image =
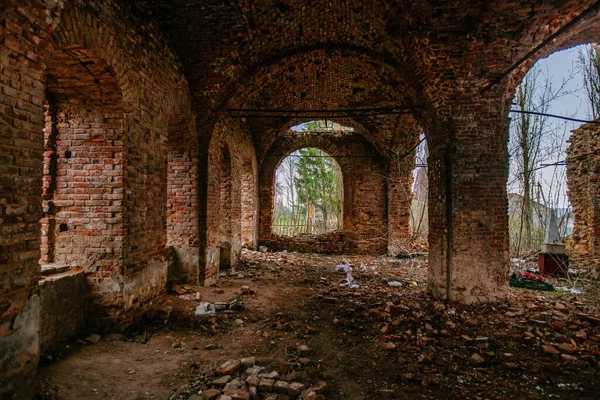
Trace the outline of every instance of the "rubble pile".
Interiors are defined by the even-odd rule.
[[[240,360],[232,359],[227,361],[215,370],[213,378],[204,383],[202,389],[188,398],[188,400],[246,400],[250,399],[263,400],[290,400],[294,399],[313,400],[320,400],[326,398],[323,394],[327,386],[327,382],[321,381],[311,384],[311,380],[302,364],[296,364],[296,369],[291,369],[284,375],[275,370],[269,370],[256,364],[256,357],[248,357]],[[298,351],[305,352],[310,348],[300,345]],[[311,361],[304,358],[304,366]]]
[[[352,400],[418,398],[504,399],[509,398],[563,398],[596,399],[600,386],[600,284],[570,272],[567,277],[546,279],[558,290],[544,291],[509,286],[509,297],[504,303],[465,305],[435,300],[428,294],[426,256],[409,253],[396,257],[303,255],[295,253],[263,253],[247,251],[238,269],[223,275],[216,287],[189,287],[184,294],[172,293],[157,308],[152,326],[134,334],[134,343],[101,339],[95,346],[91,337],[75,348],[80,351],[101,347],[110,355],[120,342],[119,357],[127,367],[114,372],[113,355],[104,366],[104,375],[115,378],[103,381],[105,397],[116,396],[115,382],[120,382],[121,393],[130,393],[132,384],[143,382],[143,392],[172,400],[233,399],[347,399]],[[525,261],[511,269],[515,274],[529,280],[542,282]],[[66,393],[73,389],[63,386],[55,391],[49,380],[49,392]],[[72,369],[55,364],[65,374],[70,374]],[[157,370],[155,365],[170,366],[168,370]],[[99,367],[96,362],[90,374],[96,374]],[[199,307],[210,314],[196,312]]]

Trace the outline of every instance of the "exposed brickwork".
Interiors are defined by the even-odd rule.
[[[319,235],[302,235],[294,237],[272,234],[269,241],[270,247],[270,251],[282,251],[306,253],[335,254],[342,254],[346,253],[344,235],[341,231],[335,231]]]
[[[581,259],[581,264],[594,266],[600,270],[600,126],[595,124],[586,124],[573,132],[569,140],[570,144],[567,150],[567,165],[568,193],[573,209],[575,220],[574,230],[572,238],[572,248],[570,256]]]
[[[255,156],[251,160],[247,160],[243,163],[242,168],[241,197],[241,239],[243,247],[256,250],[258,247],[258,205],[259,203],[257,185],[258,179],[258,168]]]
[[[122,254],[123,205],[123,158],[122,113],[115,114],[53,108],[57,116],[50,116],[52,126],[50,130],[56,134],[54,138],[46,141],[45,159],[52,160],[44,170],[42,234],[42,263],[94,268],[117,271]]]
[[[0,397],[9,398],[18,391],[23,398],[31,397],[33,389],[32,379],[39,357],[39,289],[37,283],[39,278],[41,197],[44,109],[44,75],[41,69],[40,55],[36,49],[43,51],[51,31],[59,21],[60,11],[59,5],[38,1],[28,2],[27,7],[16,8],[17,2],[3,2],[0,20],[0,89],[0,324],[0,380]]]
[[[89,309],[92,321],[126,324],[141,314],[163,292],[167,276],[166,246],[173,247],[188,280],[214,284],[220,264],[220,243],[230,243],[230,264],[235,264],[241,245],[256,246],[257,176],[267,170],[268,154],[297,119],[229,120],[226,108],[349,108],[415,105],[414,119],[393,114],[336,121],[353,127],[380,159],[371,165],[357,163],[346,181],[345,208],[350,198],[351,212],[344,212],[344,241],[355,251],[384,251],[401,245],[406,217],[399,188],[391,184],[393,154],[401,154],[407,131],[417,124],[425,130],[430,148],[430,284],[433,295],[469,303],[505,299],[508,258],[506,183],[507,138],[506,121],[513,90],[533,61],[559,48],[600,39],[600,17],[596,14],[559,37],[485,94],[480,90],[549,35],[596,1],[572,1],[436,2],[333,1],[312,3],[255,1],[243,3],[206,0],[201,7],[186,0],[71,0],[4,0],[0,14],[0,341],[1,398],[18,389],[27,398],[40,347],[39,260],[83,267],[93,300]],[[409,184],[408,157],[397,179]],[[356,142],[335,154],[356,154]],[[229,152],[230,182],[226,177],[224,148]],[[45,102],[51,111],[44,141]],[[183,67],[168,47],[172,45]]]
[[[201,281],[206,285],[211,285],[215,283],[218,277],[218,271],[222,268],[233,268],[237,265],[241,252],[244,231],[245,242],[250,242],[254,239],[250,235],[257,230],[256,211],[248,207],[248,202],[254,202],[256,198],[256,175],[249,166],[256,166],[256,157],[253,143],[246,126],[241,120],[229,119],[223,119],[217,124],[208,149],[208,175],[206,205],[205,229],[200,230],[207,232],[206,245],[204,252],[205,256],[201,261]],[[244,199],[244,206],[242,202],[242,194]],[[203,221],[201,214],[201,226]]]
[[[129,9],[108,0],[70,2],[63,7],[63,2],[3,2],[0,50],[2,66],[0,76],[1,96],[0,151],[3,155],[0,170],[0,218],[2,229],[0,236],[0,335],[2,383],[0,398],[18,386],[22,395],[26,397],[39,352],[39,261],[55,261],[85,268],[94,298],[93,316],[96,321],[126,322],[139,315],[164,288],[166,265],[164,258],[166,239],[166,152],[167,124],[171,115],[184,109],[187,98],[186,83],[173,56],[155,28],[133,16]],[[45,219],[41,221],[48,227],[54,218],[52,237],[45,239],[44,259],[40,257],[40,219],[42,215],[42,174],[44,157],[49,164],[44,177],[45,195]],[[53,139],[49,136],[44,150],[45,101],[57,107]]]
[[[173,270],[170,274],[172,278],[197,284],[199,280],[199,263],[198,206],[198,174],[199,162],[195,134],[195,125],[183,116],[172,121],[169,125],[169,138],[167,182],[167,245],[173,248],[175,257]]]

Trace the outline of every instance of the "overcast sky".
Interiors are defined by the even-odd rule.
[[[576,65],[579,52],[587,46],[580,46],[552,54],[548,58],[539,60],[534,67],[539,67],[543,74],[549,77],[554,88],[559,87],[563,81],[567,81],[566,90],[572,93],[559,97],[550,104],[549,113],[586,120],[590,118],[590,108],[583,82],[583,77]],[[555,192],[554,200],[554,207],[566,207],[566,182],[564,166],[542,168],[542,187],[544,191],[550,192],[550,184]],[[568,145],[567,141],[572,131],[580,127],[582,123],[565,121],[553,118],[549,120],[562,136],[562,151],[553,155],[553,160],[545,163],[563,161],[566,157],[565,151]]]

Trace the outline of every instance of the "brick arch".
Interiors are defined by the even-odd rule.
[[[598,32],[588,36],[589,31],[584,30],[566,39],[543,48],[540,52],[535,54],[510,75],[508,83],[506,85],[506,102],[510,104],[515,96],[515,92],[527,73],[538,61],[551,56],[553,54],[580,45],[596,43],[600,43],[600,19],[596,22],[598,25]]]
[[[98,108],[119,108],[122,103],[122,92],[112,69],[101,59],[97,57],[88,49],[77,47],[56,50],[47,65],[47,79],[46,88],[50,102],[65,104],[73,107]]]
[[[436,104],[441,101],[430,99],[429,91],[422,86],[412,70],[402,61],[390,54],[381,54],[364,47],[345,44],[327,44],[329,45],[300,46],[272,57],[267,57],[256,64],[248,65],[228,94],[223,104],[218,105],[215,110],[230,108],[283,108],[302,109],[357,108],[368,106],[417,106],[413,116],[424,124],[436,116]]]
[[[132,14],[125,3],[116,4],[109,1],[105,6],[92,2],[70,2],[63,7],[60,20],[54,24],[55,29],[46,29],[43,44],[36,48],[40,64],[47,77],[48,97],[70,111],[70,116],[87,113],[94,141],[104,138],[113,142],[111,157],[115,159],[113,178],[121,182],[117,192],[110,194],[109,215],[113,223],[120,224],[106,249],[112,252],[112,258],[100,260],[102,265],[96,270],[93,264],[86,267],[86,274],[97,308],[94,313],[95,323],[105,317],[109,323],[125,324],[135,313],[130,310],[142,311],[150,305],[146,299],[162,294],[165,288],[167,263],[165,257],[167,238],[167,174],[168,142],[173,126],[185,114],[193,121],[187,83],[178,61],[156,28]],[[77,86],[83,83],[86,87],[86,93],[81,93]],[[78,82],[70,83],[62,78],[70,77],[73,82],[73,74]],[[104,190],[106,186],[98,183],[94,190]],[[196,139],[193,132],[188,141],[195,144]],[[98,133],[101,127],[105,134]]]
[[[87,71],[100,84],[104,84],[107,89],[101,92],[100,97],[103,101],[113,94],[111,90],[120,91],[124,110],[127,112],[137,108],[140,94],[144,85],[151,82],[156,85],[154,93],[146,93],[150,97],[154,97],[160,105],[154,112],[156,119],[163,127],[182,110],[191,110],[186,82],[180,70],[175,73],[168,69],[156,69],[151,54],[145,50],[141,41],[126,44],[122,39],[128,33],[133,33],[133,26],[140,21],[131,21],[131,27],[124,24],[107,25],[101,14],[90,5],[76,2],[65,6],[48,39],[48,45],[41,56],[50,78],[53,72],[49,66],[55,65],[68,54],[73,59],[80,61],[80,65],[71,65],[65,72],[85,77]],[[177,61],[162,38],[157,37],[164,58],[176,65]],[[149,69],[152,73],[141,78],[137,73],[140,68]],[[115,81],[110,83],[109,75]],[[133,17],[126,14],[126,18]]]
[[[223,149],[226,148],[230,157],[231,203],[230,219],[231,223],[231,233],[230,237],[231,257],[230,264],[232,268],[238,265],[244,238],[244,228],[247,235],[250,226],[254,230],[256,215],[243,206],[247,195],[251,194],[256,189],[256,176],[251,177],[247,175],[248,165],[256,166],[256,156],[253,142],[247,127],[241,120],[223,118],[214,125],[213,134],[205,154],[201,155],[200,172],[201,177],[200,182],[199,194],[200,270],[201,282],[205,285],[211,285],[217,282],[220,262],[220,225],[223,208],[221,204],[221,179],[223,167],[222,158]],[[250,218],[246,223],[242,223],[242,218]],[[202,166],[206,165],[204,172]]]
[[[224,94],[215,95],[206,112],[209,117],[201,123],[205,131],[201,138],[207,147],[214,129],[214,122],[226,117],[228,108],[293,108],[297,109],[348,108],[371,106],[417,106],[413,116],[423,127],[437,124],[437,105],[444,103],[439,99],[431,100],[431,90],[426,90],[406,63],[392,54],[378,52],[368,47],[344,43],[319,43],[311,45],[299,46],[261,58],[254,63],[245,64],[243,72],[236,76],[233,84],[223,86]],[[273,131],[270,125],[285,126],[294,124],[298,119],[284,118],[253,123],[252,131]],[[301,95],[311,84],[322,93],[316,99],[310,94],[303,100]],[[357,118],[347,118],[354,127],[362,125]],[[385,153],[384,147],[374,139],[370,141]],[[383,115],[378,120],[394,120],[389,116]],[[313,71],[312,64],[320,64],[320,69]],[[377,131],[364,129],[368,133]],[[260,146],[263,150],[269,146]],[[300,81],[306,74],[305,81]],[[323,89],[323,81],[327,87]],[[283,130],[274,129],[279,133]]]
[[[276,141],[269,150],[260,166],[259,185],[260,210],[259,221],[259,240],[261,244],[271,245],[276,239],[272,233],[272,214],[273,210],[275,173],[282,160],[291,153],[297,150],[309,147],[321,149],[330,155],[338,164],[342,172],[343,186],[343,247],[335,249],[329,248],[334,252],[348,252],[371,253],[385,252],[387,244],[387,192],[384,175],[385,171],[381,154],[360,135],[353,133],[321,134],[298,132],[290,132]],[[372,192],[367,188],[369,180],[374,186]],[[366,211],[368,203],[373,210]]]
[[[42,239],[40,263],[45,267],[62,267],[83,268],[91,282],[96,284],[102,281],[101,275],[109,273],[118,274],[121,268],[124,215],[124,186],[123,181],[125,152],[123,144],[125,139],[123,95],[117,74],[107,62],[102,52],[77,44],[82,33],[69,19],[69,12],[65,12],[51,39],[45,55],[47,109],[45,115],[44,140],[44,160],[42,190]]]
[[[310,121],[305,118],[293,118],[291,119],[283,119],[272,121],[267,129],[262,132],[260,139],[260,147],[258,150],[258,155],[259,163],[262,163],[267,153],[278,139],[289,133],[292,127]],[[354,118],[328,118],[327,121],[354,128],[354,132],[362,136],[383,155],[387,154],[384,142],[373,133],[377,131],[368,129],[363,124]],[[316,117],[314,120],[323,120]]]
[[[252,107],[267,103],[281,105],[281,101],[276,97],[274,103],[271,97],[267,100],[258,98],[260,92],[255,92],[252,88],[260,88],[276,95],[283,92],[268,91],[269,84],[274,87],[280,86],[295,87],[294,79],[301,79],[303,74],[312,72],[309,67],[317,68],[314,75],[318,79],[328,81],[319,84],[331,84],[331,79],[327,74],[332,71],[339,89],[355,91],[355,95],[367,91],[367,87],[371,84],[370,90],[383,90],[390,100],[403,100],[408,104],[426,102],[423,96],[425,92],[412,72],[405,63],[391,54],[381,53],[362,46],[345,43],[320,43],[310,46],[298,46],[263,58],[254,63],[247,64],[234,83],[226,87],[223,104],[228,104],[233,107]],[[335,102],[340,96],[330,92],[323,96],[322,101]],[[355,77],[360,76],[365,84],[358,85]],[[312,102],[300,99],[300,103],[317,104]],[[301,93],[305,89],[300,85]],[[314,77],[308,76],[310,81]]]

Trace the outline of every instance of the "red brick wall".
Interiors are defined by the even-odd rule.
[[[586,124],[573,132],[569,140],[570,144],[567,150],[567,171],[569,199],[572,205],[575,219],[570,256],[580,259],[580,265],[593,266],[600,270],[600,126],[596,124]]]
[[[251,159],[244,162],[242,166],[241,187],[241,235],[242,247],[256,250],[258,247],[258,192],[257,188],[258,176],[258,170],[255,156]]]
[[[282,251],[306,253],[333,254],[346,254],[344,233],[340,231],[334,231],[319,235],[309,235],[307,234],[293,237],[274,234],[270,235],[269,245],[272,252]]]
[[[167,123],[173,114],[184,109],[189,113],[187,84],[174,57],[156,29],[133,15],[125,5],[108,0],[68,2],[63,8],[63,2],[21,1],[3,2],[0,27],[1,68],[0,73],[0,225],[0,348],[0,369],[3,373],[0,397],[16,388],[26,398],[39,353],[39,261],[56,261],[85,267],[87,280],[92,286],[94,303],[91,315],[95,320],[126,323],[145,310],[152,299],[164,291],[166,265],[163,254],[166,241],[166,153]],[[46,240],[43,259],[40,252],[43,162],[55,157],[56,163],[44,171],[45,203],[54,202],[54,210],[45,209],[56,219],[52,240]],[[59,107],[55,131],[56,150],[44,148],[44,103],[48,100]],[[53,189],[49,189],[53,172],[56,177]],[[68,145],[71,157],[65,157]]]
[[[293,3],[274,12],[271,2],[252,2],[252,6],[220,3],[189,11],[182,0],[131,2],[106,0],[40,1],[4,0],[0,14],[0,342],[0,370],[4,372],[0,397],[18,387],[26,397],[39,353],[39,274],[42,198],[44,104],[47,88],[57,104],[69,104],[68,121],[81,121],[115,113],[112,105],[119,103],[123,113],[122,174],[123,186],[122,201],[123,240],[118,272],[101,266],[114,261],[104,252],[85,271],[94,293],[94,318],[128,323],[163,293],[166,275],[169,127],[175,114],[191,114],[187,80],[193,93],[199,137],[203,146],[198,148],[199,246],[201,269],[211,279],[215,276],[220,186],[217,161],[222,138],[231,151],[232,213],[249,213],[241,193],[243,164],[252,159],[253,143],[261,155],[268,151],[280,132],[262,142],[260,138],[270,125],[286,125],[290,118],[247,123],[222,119],[226,107],[271,108],[347,108],[377,105],[416,105],[415,117],[425,129],[431,147],[430,180],[430,250],[431,290],[434,295],[464,302],[503,300],[507,292],[506,119],[510,98],[516,84],[534,60],[561,47],[600,39],[598,18],[592,17],[565,33],[485,94],[480,91],[549,35],[595,2],[591,0],[572,2],[445,2],[439,6],[423,2],[318,3],[309,8]],[[348,185],[349,199],[355,199],[356,220],[345,221],[345,227],[364,221],[378,221],[364,227],[369,237],[385,237],[386,202],[378,197],[370,208],[366,195],[384,184],[363,171],[355,177],[357,185]],[[398,117],[381,116],[354,121],[379,152],[395,147],[392,138],[373,128],[380,124],[397,125]],[[232,249],[240,247],[250,229],[232,218]],[[105,224],[86,214],[92,222],[85,229],[92,233]],[[160,26],[168,34],[178,58],[163,39]],[[58,243],[78,239],[62,231]],[[80,88],[92,102],[81,104]],[[63,76],[72,82],[49,78]]]
[[[506,108],[497,102],[504,89],[501,85],[483,97],[478,91],[481,86],[466,83],[457,91],[455,100],[447,104],[444,113],[425,127],[429,148],[428,174],[429,188],[429,283],[431,292],[437,297],[448,298],[465,303],[474,303],[502,300],[506,294],[508,283],[508,226],[506,186],[508,169]],[[477,103],[471,102],[472,98],[478,98]]]
[[[56,166],[52,172],[45,165],[44,174],[44,216],[41,221],[44,242],[42,246],[42,263],[51,263],[76,267],[88,266],[90,270],[97,268],[115,271],[119,271],[119,261],[122,257],[123,201],[123,160],[122,113],[113,113],[91,112],[74,109],[64,109],[55,108],[56,120],[54,144],[51,139],[46,141],[46,157],[54,160]]]
[[[248,166],[256,165],[256,157],[254,147],[246,124],[242,120],[223,118],[215,127],[209,147],[207,172],[206,221],[206,229],[207,235],[204,253],[205,258],[201,259],[201,279],[205,285],[211,285],[217,281],[219,268],[232,268],[237,265],[241,252],[243,236],[247,242],[251,240],[251,236],[245,236],[256,231],[256,210],[249,205],[256,202],[256,186],[255,175],[250,175],[251,170]],[[228,254],[220,254],[225,250]]]
[[[1,398],[10,398],[14,392],[25,398],[33,396],[33,378],[39,357],[40,300],[38,283],[40,274],[38,262],[40,258],[40,229],[42,182],[42,166],[45,87],[45,76],[41,67],[41,58],[51,30],[59,20],[60,8],[57,4],[47,5],[44,1],[29,1],[26,8],[21,1],[3,2],[0,20],[0,133],[0,349],[0,369],[2,373]]]
[[[171,122],[169,128],[169,138],[167,184],[167,245],[173,248],[175,255],[173,270],[169,275],[173,279],[181,280],[197,284],[199,280],[199,247],[198,224],[198,166],[199,161],[197,152],[194,123],[184,118],[178,118]]]

